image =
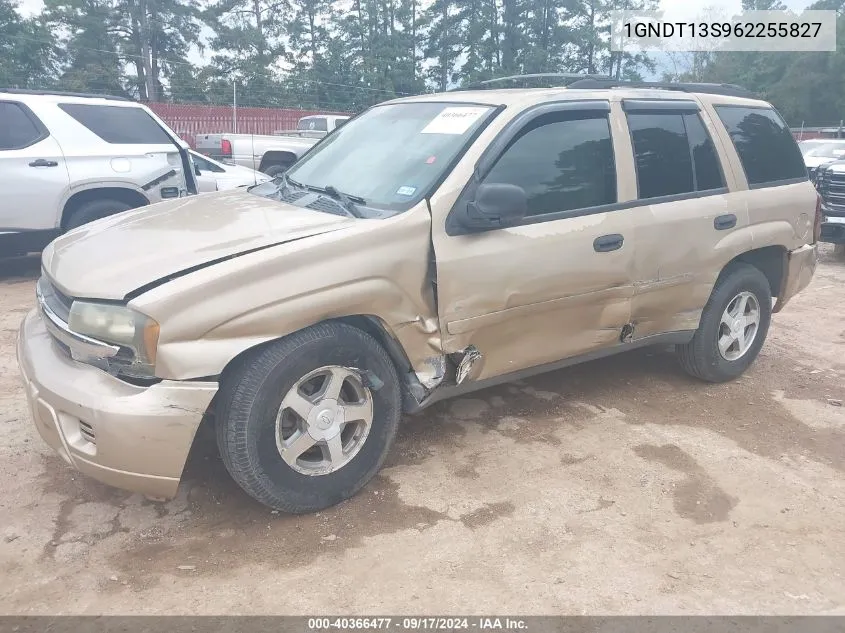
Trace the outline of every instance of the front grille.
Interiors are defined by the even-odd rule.
[[[81,436],[88,442],[92,444],[96,444],[96,440],[94,431],[92,426],[86,422],[79,420],[79,428]]]
[[[827,206],[836,210],[845,211],[845,172],[835,172],[830,169],[825,169],[820,172],[819,181],[819,190]]]
[[[42,275],[37,282],[45,304],[60,318],[66,323],[69,321],[69,314],[73,299],[63,294],[50,282],[46,276]]]

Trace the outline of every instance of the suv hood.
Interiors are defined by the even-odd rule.
[[[297,207],[255,195],[243,190],[187,197],[129,211],[85,225],[55,240],[42,253],[42,266],[55,285],[67,296],[119,300],[133,291],[168,276],[251,251],[340,229],[355,223],[354,219]]]

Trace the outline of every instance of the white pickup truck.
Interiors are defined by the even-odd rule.
[[[332,115],[312,115],[299,119],[296,130],[277,132],[271,135],[235,134],[224,133],[208,134],[200,134],[196,136],[196,150],[200,153],[225,163],[237,165],[260,171],[271,176],[275,176],[285,171],[291,166],[320,139],[347,121],[350,116]]]

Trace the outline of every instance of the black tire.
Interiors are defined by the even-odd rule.
[[[70,215],[65,224],[65,229],[70,230],[99,219],[134,208],[131,205],[117,200],[109,199],[101,199],[84,203]]]
[[[285,172],[290,168],[291,164],[286,163],[284,164],[272,164],[264,168],[263,172],[267,175],[274,178]]]
[[[401,402],[398,376],[389,356],[374,338],[359,329],[340,323],[325,323],[307,328],[262,348],[243,359],[222,381],[216,426],[218,446],[226,468],[241,488],[258,501],[274,509],[297,514],[317,511],[340,502],[354,495],[375,475],[386,457],[396,432],[401,415]],[[383,384],[370,390],[373,403],[373,418],[369,433],[355,456],[339,469],[328,474],[313,476],[297,472],[281,458],[275,442],[275,418],[284,397],[297,381],[316,369],[332,365],[356,368],[373,373]]]
[[[768,281],[761,271],[755,267],[744,263],[736,263],[728,266],[720,276],[703,311],[699,327],[690,343],[676,346],[676,352],[682,367],[689,374],[704,381],[716,383],[730,381],[741,375],[755,360],[764,343],[771,320],[772,296]],[[722,314],[735,296],[744,291],[752,293],[757,301],[760,309],[760,319],[755,339],[744,355],[733,361],[726,360],[719,351],[717,342],[720,335],[720,326]]]

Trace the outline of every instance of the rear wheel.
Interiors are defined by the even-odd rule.
[[[351,497],[374,476],[386,456],[396,431],[401,413],[398,377],[389,356],[372,336],[345,324],[328,323],[308,328],[267,346],[242,362],[223,380],[217,424],[218,445],[225,465],[236,482],[256,500],[278,510],[294,513],[317,511]]]
[[[70,230],[96,220],[133,208],[128,204],[117,200],[109,199],[101,199],[84,203],[70,215],[65,225],[66,230]]]
[[[739,263],[731,265],[723,271],[703,311],[699,327],[690,343],[675,347],[684,371],[707,382],[723,382],[734,379],[743,373],[756,358],[765,340],[771,319],[772,296],[767,279],[759,269],[748,264]]]

